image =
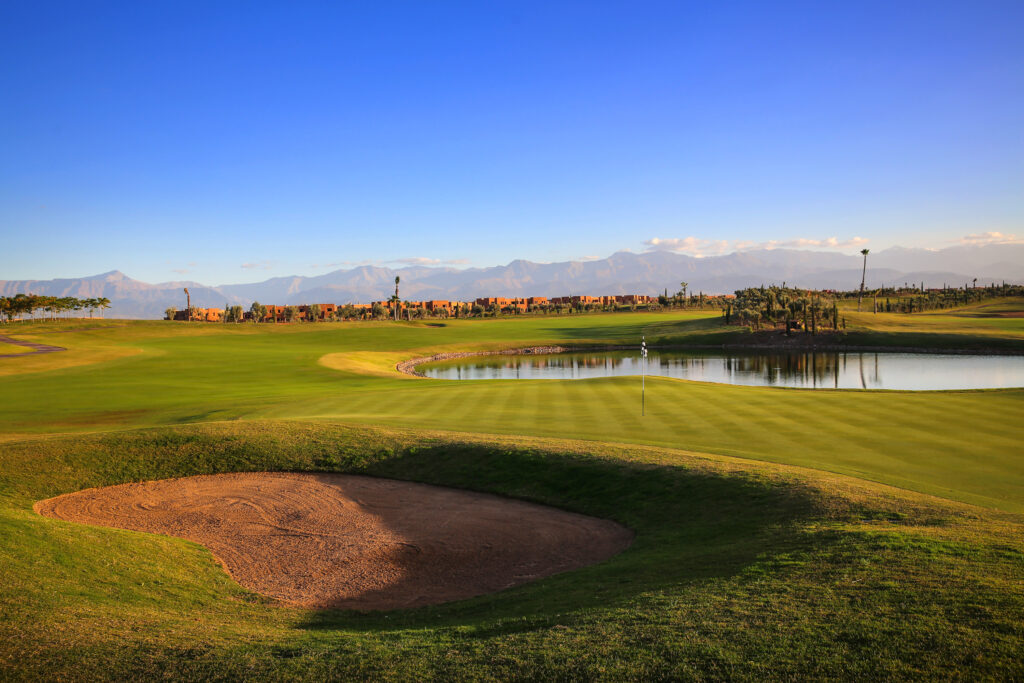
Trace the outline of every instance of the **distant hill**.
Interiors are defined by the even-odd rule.
[[[860,285],[861,256],[785,249],[743,251],[721,256],[699,258],[662,251],[640,253],[620,252],[602,260],[544,263],[516,260],[504,266],[462,269],[415,266],[397,269],[363,266],[310,277],[301,276],[279,277],[256,283],[209,286],[193,282],[143,283],[116,271],[88,277],[50,280],[0,281],[0,295],[12,295],[19,292],[76,297],[107,297],[112,303],[108,316],[130,318],[160,318],[167,307],[184,308],[183,286],[190,289],[193,305],[218,308],[227,303],[248,306],[255,300],[275,304],[368,302],[386,298],[393,292],[395,275],[402,277],[401,294],[404,299],[469,299],[485,296],[557,296],[575,294],[671,293],[678,290],[680,281],[688,281],[691,292],[728,293],[744,287],[783,282],[797,287],[849,289]],[[1024,283],[1024,245],[959,246],[941,250],[911,249],[895,247],[868,255],[867,287],[871,288],[908,282],[934,287],[945,285],[961,286],[976,277],[980,283],[1001,282]]]

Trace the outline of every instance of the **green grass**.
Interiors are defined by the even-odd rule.
[[[1024,463],[1020,458],[1024,390],[945,392],[810,391],[648,380],[649,416],[639,419],[635,379],[571,381],[443,382],[396,375],[395,361],[436,352],[559,343],[579,345],[635,344],[640,336],[668,345],[737,343],[751,338],[749,331],[722,327],[715,312],[542,317],[421,324],[230,325],[96,320],[23,325],[4,333],[69,348],[67,352],[4,360],[0,369],[0,671],[10,678],[220,678],[575,679],[1021,677],[1024,642]],[[33,501],[82,488],[139,480],[237,470],[317,470],[359,472],[494,492],[618,520],[638,532],[634,546],[609,562],[490,596],[419,610],[364,614],[296,609],[271,603],[233,584],[205,549],[178,539],[60,522],[31,512]],[[934,315],[888,316],[851,313],[847,342],[1024,349],[1020,318],[1021,300]]]
[[[252,678],[536,679],[827,678],[1014,677],[1024,673],[1018,654],[1024,644],[1021,518],[809,472],[650,448],[601,446],[584,442],[459,436],[435,432],[384,430],[289,422],[212,424],[10,443],[0,459],[0,538],[5,568],[0,589],[0,665],[14,678]],[[450,485],[508,495],[618,520],[637,531],[633,547],[606,563],[481,598],[417,610],[376,613],[302,610],[272,604],[232,583],[205,550],[179,539],[61,522],[33,514],[32,501],[83,487],[198,473],[264,469],[348,471]]]
[[[29,347],[0,342],[0,355],[18,355],[31,352],[34,350]]]
[[[393,372],[394,361],[441,350],[508,347],[557,342],[584,344],[634,343],[642,334],[662,343],[686,344],[746,334],[720,325],[716,313],[571,316],[450,322],[443,326],[383,323],[273,326],[136,323],[103,329],[35,335],[37,339],[60,337],[62,345],[85,344],[84,353],[113,354],[115,358],[55,371],[8,375],[0,401],[3,429],[9,435],[88,431],[238,419],[306,419],[441,429],[461,432],[545,436],[664,446],[811,467],[1007,510],[1024,511],[1024,463],[1017,456],[1024,391],[908,392],[820,391],[728,386],[659,379],[648,380],[649,414],[639,420],[637,382],[627,377],[568,382],[536,381],[462,382],[411,379]],[[972,318],[921,315],[922,329],[933,329],[936,316],[945,319],[937,332],[889,332],[888,316],[871,335],[907,334],[917,346],[928,333],[948,341],[951,325],[973,325]],[[1000,319],[1012,336],[1018,319]],[[1011,337],[1005,340],[1024,350],[1024,343]],[[964,333],[966,347],[978,338]],[[331,358],[330,368],[317,361]]]

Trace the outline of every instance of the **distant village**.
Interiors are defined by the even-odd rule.
[[[241,306],[229,306],[225,308],[191,308],[183,310],[167,309],[167,320],[218,322],[290,322],[377,319],[394,319],[409,320],[425,318],[442,318],[534,313],[558,313],[592,311],[649,310],[673,303],[677,297],[653,297],[641,294],[594,296],[532,297],[520,298],[486,297],[468,301],[433,300],[413,301],[402,301],[395,298],[367,303],[341,305],[332,303],[283,306],[254,303],[247,311]],[[714,297],[700,294],[700,305],[712,304],[733,296]]]

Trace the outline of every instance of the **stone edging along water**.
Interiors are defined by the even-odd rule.
[[[705,351],[709,350],[778,352],[783,351],[866,353],[916,353],[962,355],[1024,355],[1021,350],[998,348],[980,348],[976,349],[960,348],[873,346],[860,346],[841,344],[807,344],[764,343],[760,344],[680,345],[650,345],[649,350],[684,350]],[[402,373],[423,378],[428,377],[416,368],[421,364],[468,357],[500,355],[541,355],[576,352],[615,351],[639,350],[639,345],[560,346],[553,345],[484,351],[449,352],[414,358],[397,363],[395,369]]]

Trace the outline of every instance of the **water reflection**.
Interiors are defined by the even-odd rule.
[[[980,356],[941,354],[806,352],[754,353],[690,352],[651,352],[648,356],[647,374],[692,380],[744,385],[780,386],[806,388],[925,390],[1024,387],[1024,356]],[[636,352],[603,352],[547,355],[487,356],[466,358],[421,366],[420,370],[430,378],[466,380],[487,379],[577,379],[641,374],[640,360]]]

